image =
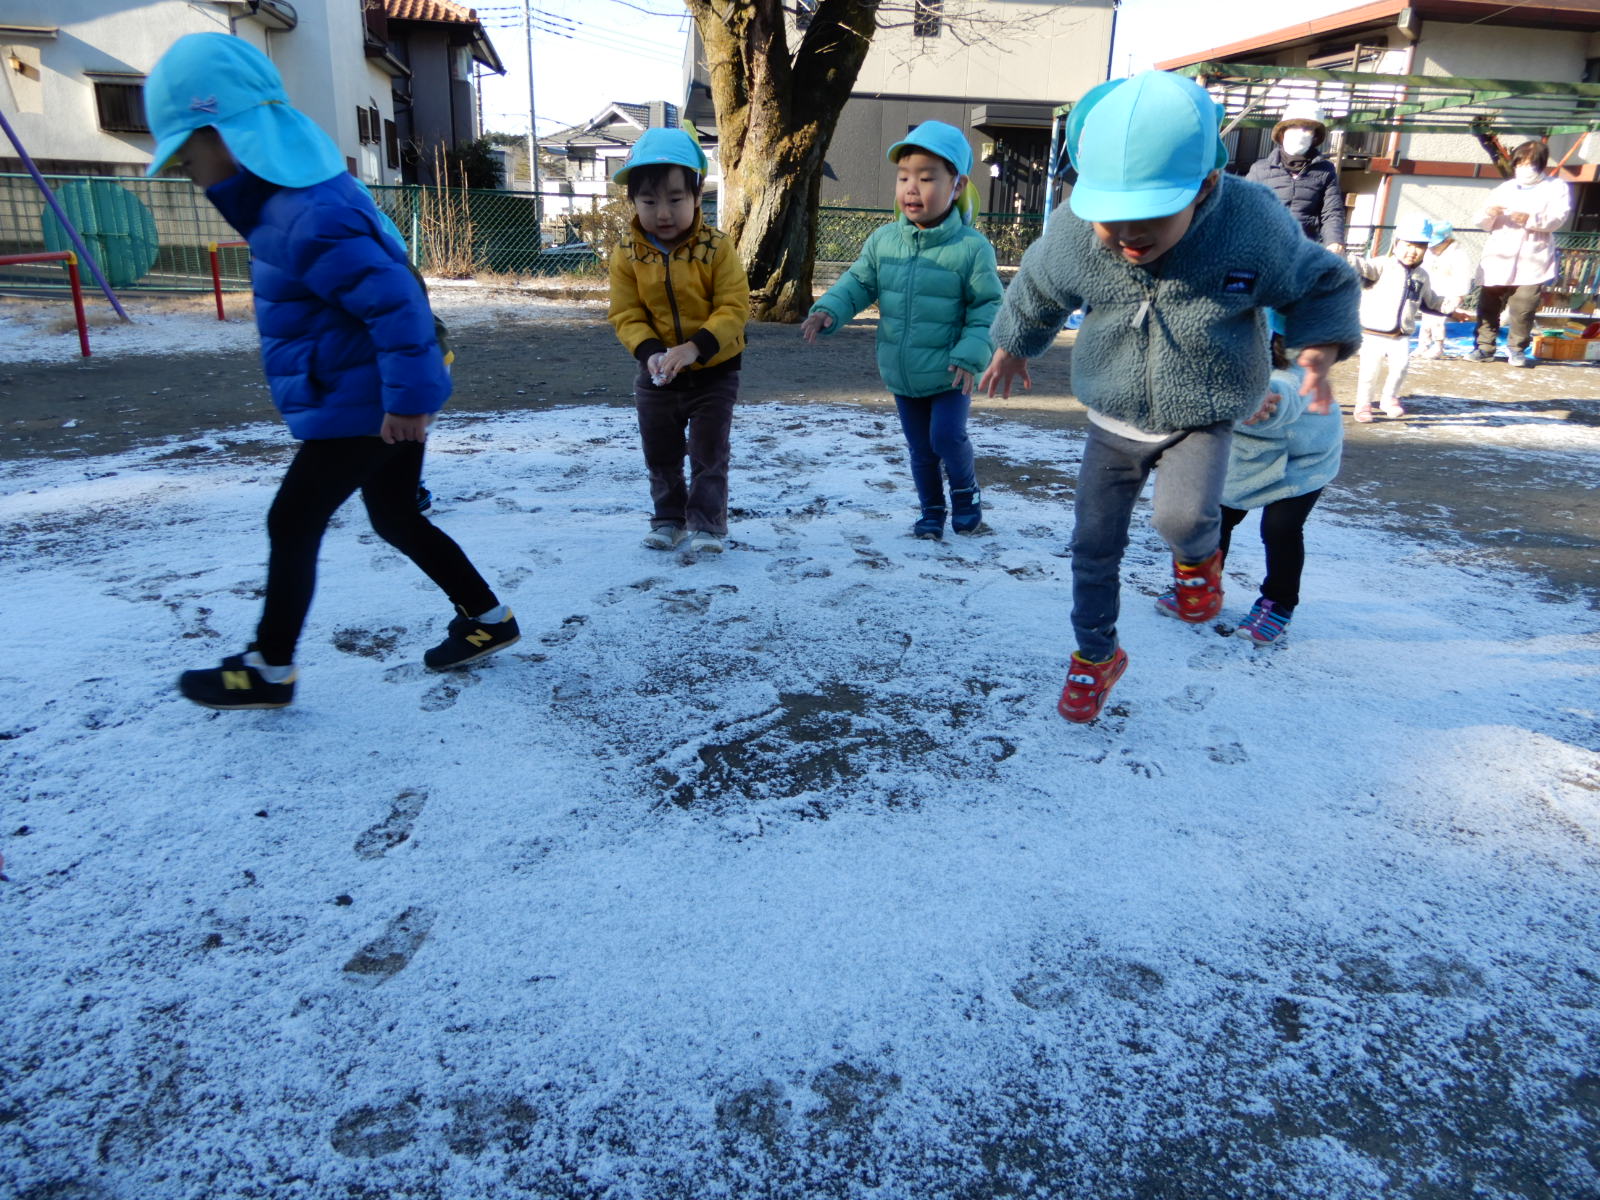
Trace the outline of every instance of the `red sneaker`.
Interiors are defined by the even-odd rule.
[[[1221,578],[1223,559],[1220,549],[1198,564],[1185,564],[1174,561],[1175,590],[1160,597],[1155,601],[1158,612],[1190,623],[1203,623],[1217,616],[1222,607],[1223,595]]]
[[[1058,711],[1063,718],[1073,723],[1089,723],[1097,717],[1111,688],[1123,674],[1128,664],[1128,655],[1119,647],[1110,659],[1099,663],[1090,662],[1075,652],[1071,658],[1068,675],[1058,705]]]

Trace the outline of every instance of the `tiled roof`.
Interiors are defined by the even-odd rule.
[[[385,13],[390,19],[423,21],[447,23],[475,24],[479,18],[474,10],[448,0],[384,0]]]

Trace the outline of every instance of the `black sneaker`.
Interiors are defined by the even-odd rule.
[[[512,645],[520,639],[520,630],[514,617],[509,610],[504,621],[490,624],[480,622],[458,609],[459,615],[449,623],[446,640],[424,653],[424,663],[430,669],[438,671],[464,666]]]
[[[417,506],[420,513],[426,514],[432,509],[432,493],[423,483],[419,482],[417,497]]]
[[[270,709],[286,707],[293,702],[296,675],[292,674],[283,683],[269,683],[241,654],[225,658],[219,668],[186,671],[179,677],[178,688],[184,697],[202,706],[218,710],[239,709]]]

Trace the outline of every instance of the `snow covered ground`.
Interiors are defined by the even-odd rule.
[[[730,552],[702,562],[640,549],[646,486],[629,410],[576,407],[440,424],[429,457],[439,516],[518,611],[523,643],[469,674],[429,675],[418,662],[449,616],[422,576],[372,536],[354,505],[330,534],[293,709],[212,715],[176,697],[173,677],[242,647],[257,615],[266,507],[282,463],[229,453],[269,429],[233,430],[106,459],[0,465],[0,578],[9,634],[0,676],[4,800],[0,1021],[0,1196],[65,1198],[377,1197],[837,1198],[1592,1197],[1600,1194],[1600,637],[1594,613],[1453,551],[1440,529],[1418,542],[1322,511],[1313,516],[1303,603],[1287,646],[1271,652],[1155,615],[1169,569],[1142,513],[1125,569],[1123,637],[1133,663],[1098,724],[1074,728],[1053,712],[1067,653],[1067,485],[1038,482],[1076,469],[1078,440],[990,417],[974,421],[983,451],[1040,473],[1026,489],[989,488],[991,537],[915,542],[903,443],[891,417],[818,405],[754,405],[738,416]],[[1228,620],[1247,608],[1262,561],[1249,525],[1230,559]],[[1592,476],[1600,441],[1563,448]]]

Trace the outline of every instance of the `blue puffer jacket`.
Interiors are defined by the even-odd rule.
[[[250,244],[254,294],[264,367],[274,401],[296,439],[318,439],[378,435],[385,415],[433,414],[443,407],[451,390],[426,297],[392,237],[385,232],[371,196],[351,176],[341,175],[306,188],[283,188],[243,171],[206,191],[209,199]]]
[[[990,327],[1003,297],[993,248],[983,235],[966,224],[955,204],[939,225],[921,229],[902,214],[867,237],[860,257],[809,310],[828,314],[834,321],[826,332],[835,333],[876,299],[881,315],[876,343],[878,367],[885,385],[896,395],[921,398],[940,394],[953,388],[952,369],[959,366],[976,377],[986,368],[991,354]]]

